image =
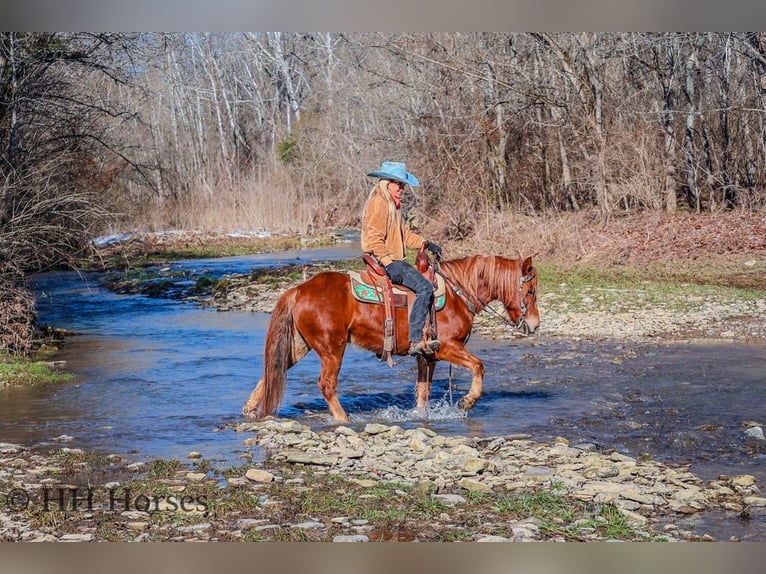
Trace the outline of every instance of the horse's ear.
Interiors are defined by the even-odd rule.
[[[533,266],[532,265],[532,256],[526,258],[523,262],[522,267],[522,274],[525,275],[529,275],[532,270]]]

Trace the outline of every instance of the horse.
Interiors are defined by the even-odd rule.
[[[353,296],[348,273],[325,270],[284,292],[277,301],[268,326],[264,348],[263,375],[243,406],[242,414],[248,418],[262,418],[276,413],[280,406],[287,382],[286,372],[313,348],[321,360],[318,386],[336,422],[348,422],[348,416],[339,401],[337,389],[338,377],[346,347],[350,343],[381,356],[384,350],[384,328],[385,310],[383,305],[358,301]],[[501,301],[513,327],[523,335],[533,334],[541,324],[536,298],[538,277],[531,257],[511,259],[501,256],[480,254],[432,263],[447,285],[444,306],[435,313],[440,347],[430,356],[417,356],[418,375],[415,389],[416,409],[423,410],[427,405],[436,362],[443,361],[466,368],[472,373],[471,386],[457,404],[466,414],[481,396],[485,369],[481,360],[467,350],[465,346],[471,334],[475,317],[493,301]],[[396,309],[396,354],[405,355],[408,348],[408,309]]]

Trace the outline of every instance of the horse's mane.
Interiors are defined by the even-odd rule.
[[[472,301],[478,311],[492,300],[499,300],[509,305],[518,289],[518,281],[521,270],[521,259],[509,259],[501,256],[485,255],[480,254],[453,260],[441,262],[440,267],[444,275],[459,285],[464,292]]]

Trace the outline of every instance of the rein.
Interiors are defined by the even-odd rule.
[[[501,321],[504,325],[515,329],[518,336],[525,337],[529,336],[529,330],[525,320],[527,312],[527,308],[523,298],[521,298],[521,315],[515,323],[509,320],[505,315],[500,313],[483,301],[478,296],[474,296],[481,306],[482,310],[487,310],[497,319]],[[471,314],[475,316],[478,312],[474,304],[460,287],[449,277],[442,272],[438,260],[434,260],[433,265],[436,272],[443,277],[445,281],[460,299],[465,303]],[[519,288],[520,292],[524,283],[532,280],[534,276],[530,274],[521,277],[519,281]]]

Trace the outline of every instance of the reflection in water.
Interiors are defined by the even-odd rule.
[[[427,417],[414,411],[415,360],[407,357],[392,369],[367,352],[350,346],[345,356],[339,388],[341,402],[357,428],[373,421],[411,427],[426,426],[440,433],[482,437],[526,433],[541,441],[564,435],[573,444],[592,444],[601,449],[615,448],[634,457],[646,453],[671,464],[692,464],[692,470],[707,480],[722,474],[753,474],[766,485],[766,456],[763,445],[743,436],[745,421],[766,422],[761,389],[766,377],[766,350],[763,346],[725,343],[629,346],[548,339],[541,337],[500,343],[474,337],[469,346],[486,364],[485,394],[467,417],[453,407],[471,384],[469,371],[438,364]],[[63,385],[5,389],[0,400],[0,441],[43,445],[64,434],[74,438],[67,444],[106,453],[131,453],[147,457],[183,457],[193,449],[210,459],[238,464],[238,457],[251,448],[242,446],[243,437],[226,426],[241,419],[241,407],[260,376],[263,341],[269,315],[257,313],[221,312],[175,301],[133,295],[116,295],[98,287],[94,276],[54,272],[37,278],[40,322],[82,333],[68,339],[60,357],[78,377]],[[312,353],[291,371],[281,415],[300,419],[316,429],[333,427],[316,383],[320,365]],[[230,258],[224,263],[188,262],[194,266],[215,268],[217,273],[244,272],[255,266],[273,265],[280,257],[274,254],[248,258]],[[346,258],[356,253],[354,246],[345,251],[323,252],[325,258]],[[291,252],[280,260],[310,259],[311,253]]]

